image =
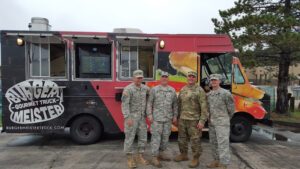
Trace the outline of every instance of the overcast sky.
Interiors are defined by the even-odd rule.
[[[147,33],[181,33],[204,34],[210,34],[214,33],[214,27],[211,18],[215,17],[219,17],[218,10],[223,10],[234,6],[234,0],[105,0],[19,0],[0,0],[0,30],[27,30],[31,17],[43,17],[48,18],[53,30],[74,31],[85,31],[110,32],[115,28],[127,27],[132,28],[138,28]]]

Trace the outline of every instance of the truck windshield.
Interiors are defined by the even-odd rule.
[[[226,84],[230,84],[231,82],[231,77],[232,65],[232,61],[233,53],[224,53],[226,54],[221,54],[214,57],[212,57],[206,60],[206,61],[211,73],[214,74],[220,74],[222,75],[224,79],[222,79],[223,83]]]

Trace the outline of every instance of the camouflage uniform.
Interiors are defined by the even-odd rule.
[[[210,142],[212,146],[212,151],[214,159],[220,160],[220,163],[224,165],[228,165],[230,160],[229,140],[230,132],[230,120],[235,111],[235,107],[234,100],[230,92],[220,87],[216,91],[212,90],[207,94],[209,110],[210,111],[209,116],[210,120],[209,125],[209,134]],[[217,75],[213,74],[210,79],[219,79]]]
[[[146,86],[142,84],[139,88],[133,83],[125,87],[122,98],[122,110],[124,118],[125,118],[124,125],[125,140],[124,143],[124,151],[128,154],[132,154],[132,145],[134,141],[136,133],[138,136],[138,152],[142,154],[145,150],[145,148],[147,140],[147,126],[145,116],[146,102],[146,98],[149,93],[150,89]],[[133,123],[132,126],[127,126],[126,121],[130,119],[134,122]]]
[[[203,89],[197,84],[195,85],[191,87],[187,86],[183,87],[180,92],[178,98],[178,110],[179,114],[178,135],[178,140],[179,148],[181,153],[187,153],[188,149],[188,140],[192,141],[191,142],[191,146],[193,153],[194,157],[201,155],[202,151],[200,140],[201,134],[202,136],[202,131],[197,129],[197,124],[200,123],[204,125],[208,117],[207,105],[207,101],[205,93]]]
[[[158,85],[150,90],[149,98],[147,104],[147,114],[148,118],[153,118],[153,121],[151,125],[151,140],[152,156],[156,156],[158,155],[158,151],[162,151],[166,150],[169,139],[170,133],[171,135],[172,119],[174,116],[176,119],[178,114],[177,109],[178,109],[177,104],[177,98],[176,93],[174,88],[170,86],[164,87],[160,85]],[[152,111],[153,108],[153,113]]]

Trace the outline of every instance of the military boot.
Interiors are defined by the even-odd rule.
[[[225,165],[219,164],[219,168],[222,169],[227,169],[227,166]]]
[[[137,159],[137,162],[144,165],[148,165],[149,163],[149,161],[145,160],[142,153],[138,153],[137,157],[136,161]]]
[[[160,162],[159,162],[157,157],[155,156],[152,157],[152,162],[151,162],[153,166],[157,167],[158,168],[162,168],[162,166]]]
[[[164,161],[170,161],[171,159],[164,155],[164,154],[161,150],[159,153],[158,159]]]
[[[215,160],[211,162],[206,165],[208,169],[209,168],[215,168],[219,166],[220,161],[219,160]]]
[[[199,155],[195,155],[193,159],[189,164],[188,166],[191,168],[195,168],[195,167],[199,166]]]
[[[177,162],[184,161],[188,161],[188,156],[187,152],[183,152],[185,153],[182,153],[178,156],[174,158],[174,161]]]
[[[130,168],[136,168],[136,163],[134,161],[132,154],[127,154],[127,163]]]

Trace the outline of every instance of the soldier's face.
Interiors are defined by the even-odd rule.
[[[133,81],[136,86],[140,86],[142,84],[143,78],[144,77],[135,77],[134,75],[133,80]]]
[[[194,85],[196,83],[197,79],[195,76],[191,75],[190,74],[187,78],[188,84],[190,85]]]
[[[160,80],[160,84],[163,85],[167,85],[169,80],[168,76],[161,76]]]
[[[219,87],[221,81],[219,80],[213,79],[209,81],[211,82],[210,83],[212,87]]]

